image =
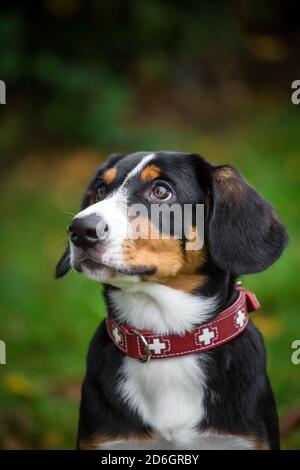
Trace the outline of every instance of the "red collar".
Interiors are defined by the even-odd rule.
[[[235,302],[230,306],[221,312],[211,321],[194,328],[182,335],[176,334],[157,334],[150,330],[139,330],[131,327],[124,323],[119,324],[109,317],[106,321],[107,331],[112,341],[123,353],[132,358],[138,359],[143,362],[147,362],[151,359],[158,359],[182,356],[189,354],[203,352],[212,349],[229,341],[241,334],[248,324],[249,318],[249,313],[260,308],[260,305],[253,293],[241,287],[237,287],[239,294]]]

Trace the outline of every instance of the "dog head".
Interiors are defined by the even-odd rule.
[[[236,169],[228,165],[214,166],[200,156],[173,152],[140,152],[131,154],[111,156],[107,163],[99,168],[84,194],[80,211],[68,227],[69,244],[56,269],[56,277],[61,277],[71,268],[84,273],[91,279],[115,285],[120,281],[137,282],[154,281],[176,286],[184,281],[193,291],[201,282],[201,273],[206,265],[210,265],[234,275],[257,272],[266,269],[279,257],[287,242],[287,234],[271,206],[246,182]],[[204,208],[197,212],[197,207]]]

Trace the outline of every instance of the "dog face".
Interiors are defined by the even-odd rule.
[[[57,267],[56,276],[60,277],[66,273],[71,265],[76,271],[84,272],[91,279],[113,284],[121,280],[140,282],[155,281],[186,290],[194,290],[202,283],[205,266],[211,265],[234,275],[260,271],[272,264],[280,255],[287,241],[287,235],[272,208],[254,189],[250,187],[236,170],[229,166],[214,166],[202,158],[194,154],[163,152],[140,152],[127,155],[113,155],[104,166],[98,169],[83,198],[81,209],[69,226],[69,246]],[[203,207],[203,231],[198,225],[197,206]],[[185,217],[188,208],[190,217]],[[167,221],[161,214],[167,215]],[[200,243],[191,244],[195,240]]]

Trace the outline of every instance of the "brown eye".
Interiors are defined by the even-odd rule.
[[[103,185],[99,187],[96,193],[95,200],[95,202],[97,202],[101,200],[105,197],[106,193],[106,189],[104,185]]]
[[[165,185],[159,184],[153,188],[152,193],[155,198],[161,200],[165,200],[169,199],[172,195],[172,194],[171,190]]]

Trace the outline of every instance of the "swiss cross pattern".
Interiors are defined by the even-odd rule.
[[[240,328],[242,328],[244,325],[246,321],[246,315],[244,311],[240,309],[237,314],[235,318],[236,325]]]

